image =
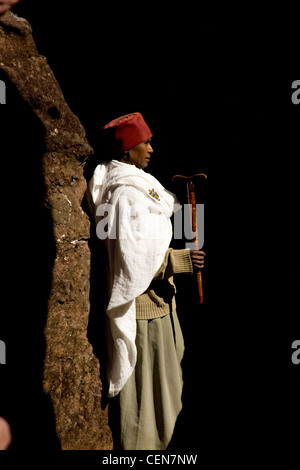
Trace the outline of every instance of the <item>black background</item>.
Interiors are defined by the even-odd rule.
[[[205,172],[209,178],[197,195],[198,201],[205,203],[205,250],[207,254],[204,281],[205,304],[200,308],[195,304],[191,280],[178,275],[178,308],[186,341],[184,409],[173,445],[176,450],[196,449],[199,453],[221,448],[227,458],[243,448],[249,458],[265,448],[267,456],[293,452],[299,433],[299,367],[291,363],[291,342],[300,338],[299,313],[298,175],[297,171],[300,105],[296,107],[291,100],[291,85],[298,73],[266,37],[257,37],[258,29],[246,27],[242,21],[236,30],[193,7],[156,8],[152,5],[115,4],[76,6],[71,1],[59,2],[24,0],[12,10],[30,22],[39,53],[46,56],[70,107],[78,116],[86,130],[88,139],[95,151],[95,161],[101,158],[100,128],[114,117],[140,110],[153,133],[154,155],[148,170],[169,189],[176,191],[171,179],[173,174]],[[46,306],[53,253],[51,224],[43,210],[41,201],[44,190],[39,165],[42,146],[41,130],[38,122],[18,97],[13,87],[7,86],[7,106],[1,106],[3,152],[5,189],[1,190],[3,222],[2,241],[5,277],[0,337],[7,344],[7,365],[0,366],[1,392],[0,412],[12,423],[14,442],[10,450],[37,447],[51,451],[57,449],[51,406],[42,391],[41,376],[44,348],[42,331],[46,320]],[[184,192],[178,189],[179,198],[184,202]]]

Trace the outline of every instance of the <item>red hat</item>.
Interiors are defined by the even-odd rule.
[[[104,130],[108,130],[111,135],[112,141],[113,146],[118,148],[119,150],[126,151],[134,147],[139,144],[148,140],[152,135],[150,130],[143,118],[142,114],[138,112],[125,115],[113,120],[103,127]]]

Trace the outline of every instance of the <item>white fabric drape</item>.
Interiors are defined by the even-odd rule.
[[[117,160],[113,160],[97,166],[88,186],[88,197],[96,223],[96,230],[98,237],[104,240],[108,251],[109,261],[109,301],[106,312],[108,317],[109,326],[108,337],[108,365],[107,369],[109,388],[109,396],[115,396],[123,387],[132,373],[136,363],[136,321],[135,298],[143,293],[148,287],[162,263],[172,237],[172,227],[170,219],[172,213],[180,207],[175,195],[165,189],[156,178],[140,169]]]

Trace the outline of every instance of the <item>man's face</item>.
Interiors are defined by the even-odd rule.
[[[153,149],[150,142],[150,138],[149,140],[143,143],[139,144],[133,148],[128,152],[130,162],[136,166],[138,168],[142,169],[147,167],[149,163]]]

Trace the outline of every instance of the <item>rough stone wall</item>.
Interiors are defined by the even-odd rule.
[[[63,450],[100,450],[112,448],[112,440],[107,417],[107,410],[102,410],[100,405],[102,385],[99,376],[99,363],[87,338],[87,332],[89,316],[90,272],[90,251],[88,242],[90,234],[90,226],[88,218],[81,206],[86,187],[83,169],[83,163],[93,151],[85,137],[85,131],[76,115],[69,109],[59,86],[45,57],[39,55],[31,33],[31,25],[25,20],[8,11],[0,19],[0,67],[17,89],[22,98],[38,117],[44,128],[45,153],[41,156],[46,197],[44,203],[51,213],[56,252],[52,272],[52,280],[45,331],[46,353],[44,364],[44,390],[50,397],[54,410],[57,434]]]

